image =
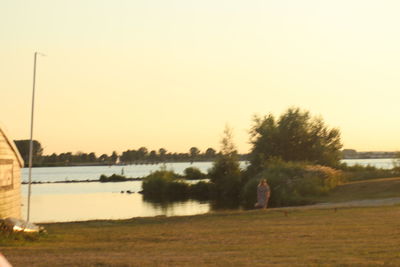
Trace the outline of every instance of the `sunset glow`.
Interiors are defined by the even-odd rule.
[[[254,114],[264,115],[270,113],[278,116],[289,107],[297,106],[325,119],[326,124],[341,130],[344,149],[400,151],[400,127],[397,122],[400,115],[400,51],[400,2],[363,0],[337,1],[304,0],[266,1],[262,0],[198,1],[193,0],[111,1],[64,1],[40,0],[36,1],[2,1],[0,12],[0,120],[14,139],[29,139],[33,52],[40,51],[49,55],[38,59],[37,82],[37,96],[34,138],[42,143],[45,154],[78,151],[107,153],[145,146],[151,149],[165,148],[171,152],[187,152],[193,145],[203,151],[209,147],[219,148],[220,138],[226,123],[234,129],[234,140],[241,153],[249,152],[249,132]]]

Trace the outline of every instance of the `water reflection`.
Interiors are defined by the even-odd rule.
[[[143,217],[163,215],[168,216],[176,216],[202,214],[210,211],[210,204],[206,202],[202,202],[191,200],[165,204],[145,202],[141,194],[101,193],[91,193],[89,194],[53,194],[33,195],[31,201],[31,221],[36,223],[43,222],[59,222],[78,221],[102,219],[126,219],[134,217]],[[26,217],[26,205],[24,205],[22,210],[24,218]],[[26,197],[23,197],[23,203],[26,203]]]
[[[143,202],[147,207],[162,212],[158,215],[174,216],[187,215],[193,215],[206,213],[210,211],[210,204],[206,201],[186,200],[187,201],[169,202],[155,202],[145,201]]]

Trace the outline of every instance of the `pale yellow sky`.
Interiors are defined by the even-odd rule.
[[[29,138],[33,56],[34,51],[41,51],[49,56],[38,59],[36,112],[34,137],[44,145],[45,153],[75,151],[108,153],[147,146],[150,150],[163,147],[172,152],[187,152],[192,145],[203,151],[209,147],[219,148],[221,134],[227,122],[234,129],[235,141],[241,153],[250,149],[248,131],[252,124],[251,118],[255,114],[263,115],[271,112],[278,116],[290,106],[298,106],[324,118],[327,124],[341,129],[344,147],[360,150],[400,150],[399,100],[400,96],[400,1],[341,0],[333,1],[309,0],[272,0],[218,0],[144,0],[140,1],[60,0],[4,1],[0,2],[0,120],[15,140]]]

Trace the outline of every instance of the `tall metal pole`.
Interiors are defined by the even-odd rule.
[[[36,69],[37,55],[41,55],[44,56],[46,55],[36,52],[34,54],[34,58],[33,79],[33,85],[32,98],[31,119],[30,139],[29,156],[29,176],[28,193],[27,214],[27,222],[29,222],[30,216],[30,206],[31,190],[32,170],[33,147],[33,135],[34,115],[34,111],[35,93],[36,73]]]
[[[27,214],[27,222],[29,222],[30,216],[30,207],[31,189],[32,171],[32,167],[33,147],[33,135],[34,115],[34,110],[35,90],[36,74],[36,70],[37,52],[35,52],[34,54],[34,58],[33,79],[33,88],[32,97],[31,118],[31,122],[30,137],[29,158],[29,174],[28,193]]]

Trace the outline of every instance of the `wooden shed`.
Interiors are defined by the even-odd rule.
[[[23,161],[13,141],[13,139],[9,138],[0,124],[0,218],[13,217],[17,218],[21,218],[21,169],[24,165]]]

